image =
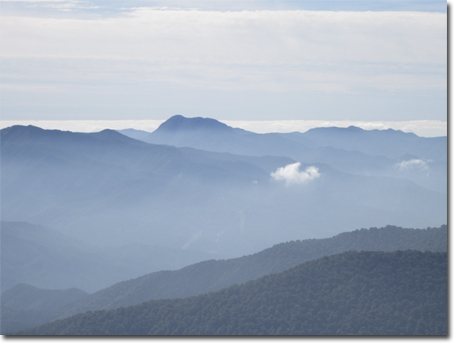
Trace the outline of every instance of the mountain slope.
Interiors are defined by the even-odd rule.
[[[186,118],[177,114],[161,124],[159,128],[143,139],[149,143],[166,144],[178,147],[191,147],[203,150],[253,156],[287,156],[301,162],[312,163],[325,163],[338,170],[347,173],[365,175],[388,176],[399,178],[407,178],[429,189],[446,193],[447,173],[447,137],[429,138],[419,137],[411,133],[390,130],[365,130],[353,126],[346,128],[313,128],[304,133],[275,133],[259,134],[231,127],[214,119],[204,118]],[[404,166],[398,159],[407,155],[412,162],[411,166]],[[421,161],[421,166],[414,166]]]
[[[368,157],[359,152],[348,152],[341,150],[336,151],[327,147],[316,150],[311,147],[312,142],[305,138],[305,145],[299,140],[294,140],[286,134],[273,133],[259,134],[228,126],[214,119],[197,117],[198,118],[187,118],[177,115],[170,118],[143,140],[150,143],[172,145],[178,147],[190,147],[202,150],[218,152],[224,152],[241,155],[254,156],[286,156],[306,162],[321,162],[323,157],[327,160],[324,162],[333,166],[338,165],[344,168],[343,160],[347,158],[354,158],[360,163],[367,165],[370,161],[378,166],[384,166],[389,160],[375,157]],[[335,167],[340,170],[348,170],[342,168]],[[359,163],[358,167],[363,166]]]
[[[41,310],[60,307],[88,295],[89,294],[79,289],[75,288],[63,290],[46,290],[22,283],[2,293],[1,300],[2,308],[6,307],[7,308],[20,310]]]
[[[67,305],[56,303],[40,310],[31,310],[24,301],[21,293],[11,292],[25,287],[16,286],[2,295],[2,301],[8,301],[8,309],[3,308],[3,329],[13,332],[54,320],[90,310],[109,309],[132,305],[155,299],[186,297],[216,291],[234,284],[240,284],[269,274],[281,272],[304,262],[352,250],[390,251],[411,249],[415,250],[447,252],[447,227],[419,230],[389,226],[381,229],[371,228],[342,233],[332,238],[288,242],[277,245],[255,254],[235,259],[225,260],[210,260],[189,266],[177,271],[165,271],[148,274],[134,279],[119,283],[87,296],[75,300]],[[26,291],[35,293],[31,300],[42,299],[42,294],[49,295],[58,292],[41,290],[30,286]]]
[[[240,284],[269,274],[281,272],[306,261],[318,259],[327,256],[353,250],[388,251],[405,250],[436,251],[443,252],[447,251],[447,226],[424,230],[404,229],[399,227],[389,226],[381,229],[372,228],[342,233],[334,237],[325,239],[315,239],[282,243],[255,254],[234,259],[224,260],[213,260],[201,262],[176,271],[164,271],[152,273],[138,278],[119,283],[97,292],[60,309],[54,316],[60,318],[89,310],[108,309],[114,309],[119,307],[133,305],[154,299],[175,298],[181,298],[216,291],[234,284]]]
[[[2,292],[20,283],[32,284],[37,287],[52,289],[63,289],[77,287],[92,293],[122,280],[139,276],[145,273],[166,269],[176,269],[211,257],[211,255],[154,246],[140,245],[135,244],[127,246],[106,248],[91,246],[81,241],[73,239],[51,229],[23,222],[10,222],[2,221],[0,229],[1,235],[1,282]]]
[[[47,315],[47,311],[64,306],[88,295],[86,292],[75,288],[64,290],[48,290],[40,289],[30,285],[24,284],[19,284],[1,294],[1,330],[2,334],[14,332],[33,327],[51,320]]]
[[[232,167],[219,160],[208,164],[192,161],[189,157],[173,147],[150,145],[109,131],[93,134],[83,134],[44,130],[32,127],[13,127],[2,130],[2,217],[8,220],[23,220],[51,227],[81,238],[94,240],[97,244],[107,245],[108,239],[95,240],[103,233],[111,232],[111,241],[120,244],[133,243],[122,237],[134,230],[134,223],[149,222],[146,227],[137,228],[136,235],[154,236],[153,227],[150,222],[157,219],[156,211],[163,213],[170,202],[179,202],[177,196],[188,193],[184,204],[188,206],[207,200],[209,194],[216,193],[219,185],[226,184],[227,189],[250,182],[254,179],[269,176],[262,169],[253,166],[236,162]],[[166,224],[155,225],[164,231],[171,230]],[[156,233],[158,237],[167,235]],[[135,241],[145,241],[140,237]]]
[[[122,134],[126,136],[130,137],[137,140],[144,141],[144,139],[151,133],[149,132],[130,128],[130,129],[115,130]]]
[[[281,273],[267,276],[240,286],[233,286],[218,292],[184,299],[154,301],[115,310],[90,312],[44,325],[21,333],[32,335],[71,334],[80,335],[165,335],[169,334],[186,335],[304,335],[348,335],[352,334],[393,335],[447,335],[447,253],[423,253],[415,251],[391,252],[349,252],[308,262]]]
[[[364,130],[354,126],[346,128],[331,127],[325,128],[315,128],[301,134],[296,133],[288,134],[289,138],[296,141],[296,135],[301,143],[315,145],[320,147],[329,146],[348,150],[359,151],[371,155],[382,155],[391,158],[396,158],[408,153],[426,159],[430,159],[436,161],[447,161],[447,137],[438,137],[430,138],[420,137],[412,133],[407,133],[397,130]]]
[[[144,140],[150,143],[172,145],[178,147],[190,147],[202,150],[218,152],[224,152],[243,155],[256,156],[264,156],[269,155],[294,157],[298,154],[303,154],[308,151],[308,148],[299,143],[284,138],[277,134],[257,134],[240,129],[230,127],[214,119],[197,117],[198,118],[186,118],[179,115],[175,115],[163,123]]]

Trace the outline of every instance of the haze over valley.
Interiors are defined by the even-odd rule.
[[[447,142],[445,137],[423,138],[397,131],[365,131],[355,128],[313,129],[306,133],[276,134],[256,134],[233,128],[211,119],[174,116],[164,123],[144,143],[111,130],[94,133],[75,133],[41,129],[33,126],[14,126],[2,130],[2,221],[23,221],[47,227],[90,244],[100,246],[118,246],[135,243],[161,246],[216,255],[219,259],[243,256],[287,240],[329,237],[344,231],[365,227],[381,227],[388,225],[423,228],[440,226],[446,223],[447,203]]]

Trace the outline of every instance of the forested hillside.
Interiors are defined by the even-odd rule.
[[[412,249],[413,250],[447,252],[447,225],[439,228],[421,229],[407,229],[393,226],[365,229],[342,233],[334,237],[326,239],[314,239],[282,243],[255,254],[235,259],[206,261],[175,271],[165,271],[148,274],[141,277],[119,283],[92,294],[73,301],[67,305],[52,304],[38,311],[26,308],[21,294],[11,292],[17,289],[8,290],[8,303],[9,311],[2,319],[2,329],[13,332],[60,318],[71,316],[81,312],[103,309],[115,309],[119,307],[134,305],[154,299],[180,298],[203,294],[258,278],[273,273],[282,272],[303,262],[351,250],[391,251]],[[47,295],[47,291],[37,290],[36,295],[29,298],[42,300],[42,295]]]
[[[222,260],[211,260],[198,263],[176,271],[163,271],[150,274],[134,279],[119,283],[88,296],[63,309],[58,316],[68,316],[78,312],[102,309],[112,309],[120,307],[133,305],[154,299],[173,298],[181,298],[216,291],[229,286],[242,283],[270,274],[284,271],[306,261],[318,259],[327,256],[352,250],[357,251],[382,251],[411,250],[447,252],[447,225],[442,227],[423,230],[417,229],[408,229],[392,226],[381,228],[364,229],[342,233],[334,237],[325,239],[312,239],[282,243],[255,254],[234,259]]]
[[[33,327],[46,322],[50,321],[49,311],[58,308],[62,307],[86,296],[86,292],[75,288],[64,290],[50,290],[40,289],[30,285],[22,284],[18,284],[1,295],[1,330],[2,334],[14,332],[27,328]]]
[[[348,252],[305,263],[279,274],[269,275],[242,285],[236,285],[214,293],[182,299],[152,301],[135,306],[106,311],[89,312],[41,326],[21,333],[33,335],[71,334],[80,335],[155,335],[177,334],[192,335],[336,335],[447,335],[447,254],[415,251],[386,252]]]

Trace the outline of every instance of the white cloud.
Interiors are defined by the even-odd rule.
[[[287,165],[283,167],[278,168],[276,171],[271,173],[272,178],[278,181],[285,181],[287,186],[295,184],[304,184],[317,178],[320,177],[319,169],[313,166],[308,167],[303,171],[298,170],[302,163],[298,162],[296,163]]]
[[[401,162],[396,164],[396,168],[397,168],[401,171],[417,170],[424,171],[428,171],[429,167],[426,161],[419,159],[409,159],[411,160]]]

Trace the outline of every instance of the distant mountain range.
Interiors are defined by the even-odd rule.
[[[430,138],[420,137],[412,133],[407,133],[391,129],[385,130],[364,130],[358,127],[352,126],[346,128],[334,127],[322,127],[310,129],[306,132],[276,133],[258,134],[238,128],[233,128],[214,119],[198,117],[194,118],[186,118],[180,115],[175,115],[164,122],[152,133],[138,131],[133,129],[119,130],[119,132],[149,143],[165,144],[180,147],[188,147],[221,152],[229,152],[238,154],[259,155],[261,151],[270,154],[284,150],[287,144],[288,150],[302,145],[309,148],[322,147],[329,147],[351,151],[356,151],[375,156],[384,156],[390,158],[398,158],[406,154],[410,154],[435,161],[447,161],[447,137],[436,137]],[[268,143],[266,140],[273,141]]]
[[[447,137],[423,138],[411,133],[392,130],[365,130],[353,126],[346,128],[331,127],[311,129],[305,132],[259,134],[232,127],[211,118],[186,118],[177,114],[161,124],[158,129],[151,133],[128,130],[119,130],[123,134],[150,143],[172,145],[178,147],[190,147],[203,150],[253,156],[271,155],[276,156],[287,156],[302,162],[311,163],[325,163],[338,170],[354,174],[386,176],[409,179],[427,188],[445,193],[447,188]],[[401,168],[399,164],[413,159],[417,162]]]
[[[48,227],[93,245],[114,246],[137,243],[198,251],[226,258],[250,254],[271,245],[292,239],[319,238],[333,236],[339,232],[358,228],[391,225],[407,227],[435,227],[447,222],[447,194],[433,191],[412,181],[391,176],[363,175],[336,170],[320,148],[311,148],[278,134],[260,135],[231,128],[215,120],[172,117],[153,134],[187,130],[208,144],[213,139],[226,146],[233,140],[250,140],[242,144],[252,152],[258,143],[265,150],[274,145],[282,155],[249,156],[151,144],[130,138],[109,129],[96,133],[75,133],[41,129],[33,126],[15,126],[1,130],[2,201],[1,205],[2,219],[8,221],[24,221]],[[380,156],[367,155],[360,152],[328,148],[340,162],[352,163],[351,154],[375,167]],[[321,162],[308,162],[288,154],[295,146],[305,153],[319,154]],[[396,172],[409,172],[409,168],[420,167],[417,173],[423,173],[421,159],[416,162],[409,158]],[[400,133],[386,132],[398,141]],[[433,163],[425,163],[433,177]],[[406,135],[405,139],[417,139],[415,135]],[[313,171],[313,178],[305,171]],[[447,186],[445,177],[441,186]],[[187,133],[181,138],[189,140]]]
[[[57,303],[50,306],[50,299],[60,292],[43,290],[21,284],[2,294],[2,308],[7,308],[8,312],[1,322],[6,332],[14,332],[60,318],[91,310],[112,309],[129,306],[156,299],[164,299],[181,298],[208,293],[239,284],[270,274],[282,272],[304,262],[348,251],[391,251],[412,249],[422,251],[447,252],[447,227],[419,230],[389,226],[381,229],[372,228],[342,233],[334,237],[325,239],[314,239],[282,243],[252,255],[228,260],[210,260],[195,264],[176,271],[162,271],[149,274],[134,279],[119,283],[89,295],[82,294],[80,298],[69,300],[69,303]],[[39,275],[46,275],[48,271],[41,271]],[[66,290],[61,298],[66,300]],[[23,302],[26,295],[28,302]]]

